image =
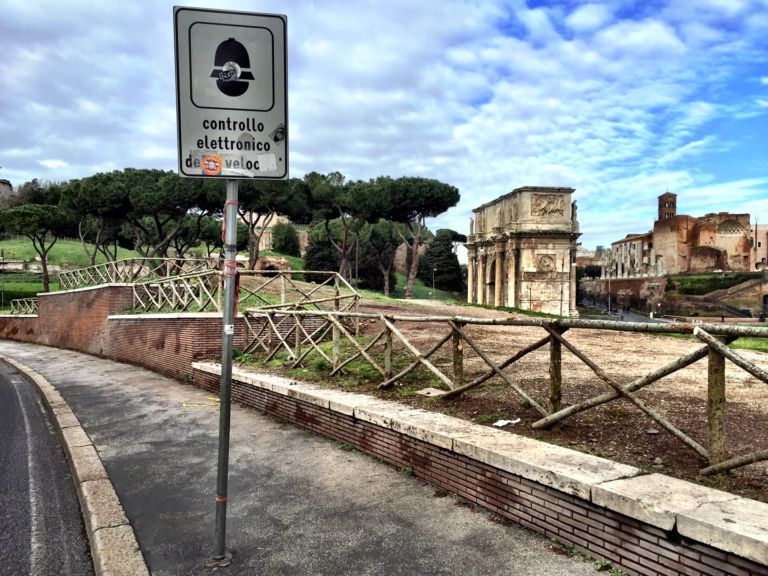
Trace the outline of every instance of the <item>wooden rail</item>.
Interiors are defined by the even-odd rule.
[[[115,283],[134,283],[145,282],[182,274],[190,274],[203,271],[210,271],[218,266],[218,261],[207,259],[140,258],[132,258],[108,262],[85,268],[59,272],[58,276],[61,290],[73,289]]]
[[[246,310],[247,352],[263,353],[270,360],[283,350],[291,367],[299,366],[314,356],[321,356],[330,366],[329,377],[337,374],[352,361],[362,359],[373,367],[381,376],[380,388],[388,388],[417,369],[428,369],[444,390],[441,397],[446,399],[456,397],[496,377],[542,416],[532,424],[532,428],[550,428],[574,415],[620,399],[628,401],[646,416],[702,457],[709,465],[699,472],[705,475],[768,459],[768,447],[731,458],[727,456],[723,414],[725,409],[725,360],[732,362],[762,382],[768,385],[768,373],[726,346],[738,337],[768,338],[768,328],[722,324],[658,324],[572,319],[518,318],[495,318],[389,315],[339,311],[279,310],[261,308]],[[599,366],[564,336],[568,331],[581,329],[659,334],[690,334],[702,342],[703,346],[628,383],[621,382]],[[704,358],[708,361],[707,447],[703,446],[670,421],[665,415],[637,396],[636,392]],[[543,337],[515,351],[501,361],[495,361],[467,331],[470,326],[496,326],[539,327],[545,332]],[[591,370],[608,391],[567,406],[562,406],[562,388],[568,384],[562,373],[562,349],[567,350]],[[529,354],[545,346],[549,347],[549,393],[546,402],[540,403],[505,369]],[[433,335],[428,349],[420,350],[408,337],[403,327],[410,324],[428,324]],[[364,321],[370,324],[374,336],[365,344],[344,326],[352,321]],[[484,369],[469,382],[464,381],[467,351],[481,360]],[[395,374],[392,369],[396,342],[411,362]],[[450,369],[441,368],[433,359],[440,349],[450,344]],[[329,351],[323,344],[330,332],[332,344]],[[347,356],[343,356],[341,340],[346,342]]]
[[[336,272],[309,272],[317,277],[323,275],[326,279],[318,285],[295,280],[294,276],[303,274],[303,271],[239,271],[237,306],[242,307],[255,305],[261,308],[276,310],[304,309],[315,310],[327,309],[345,311],[356,310],[359,298],[357,292]],[[187,312],[192,311],[222,311],[222,273],[217,270],[161,278],[133,284],[134,310],[143,312],[160,311]]]
[[[23,299],[15,299],[10,301],[10,313],[16,315],[36,315],[38,312],[38,298],[25,298]]]

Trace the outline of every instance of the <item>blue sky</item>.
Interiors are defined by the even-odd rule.
[[[693,215],[719,211],[747,212],[764,224],[768,219],[768,0],[713,0],[576,2],[512,1],[285,1],[208,1],[204,7],[287,14],[288,36],[291,176],[338,170],[351,179],[409,175],[437,178],[460,188],[461,203],[429,224],[431,228],[449,227],[466,233],[472,209],[521,185],[575,187],[584,247],[603,245],[653,226],[657,196],[667,190],[678,193],[678,211]],[[172,1],[112,2],[5,0],[0,25],[0,45],[7,71],[0,79],[0,175],[16,186],[31,179],[64,180],[125,167],[177,168]]]

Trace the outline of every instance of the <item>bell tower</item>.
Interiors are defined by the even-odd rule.
[[[658,197],[658,221],[667,220],[676,217],[676,194],[667,191],[667,192]]]

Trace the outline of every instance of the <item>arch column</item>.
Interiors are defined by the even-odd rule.
[[[499,242],[496,246],[495,255],[494,302],[494,306],[498,307],[503,305],[502,298],[503,270],[503,244]]]
[[[476,265],[475,267],[476,250],[471,249],[468,250],[467,273],[467,302],[471,304],[476,302],[475,295],[474,296],[475,281]]]
[[[478,259],[477,292],[476,304],[485,304],[485,291],[486,287],[485,276],[485,260],[486,258],[485,254],[479,254]]]
[[[519,307],[519,303],[516,298],[517,281],[516,274],[517,263],[516,262],[516,255],[514,247],[514,243],[510,240],[507,244],[506,251],[507,273],[507,293],[506,306],[511,307]]]

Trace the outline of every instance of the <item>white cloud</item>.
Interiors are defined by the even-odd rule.
[[[65,161],[57,159],[49,159],[45,160],[39,160],[38,163],[43,166],[49,169],[59,169],[68,167],[70,165]]]
[[[565,20],[565,23],[572,29],[578,32],[587,32],[595,30],[603,26],[612,20],[613,16],[612,8],[606,4],[585,4],[575,9]]]
[[[576,188],[584,245],[603,244],[649,227],[655,212],[655,197],[668,188],[674,192],[700,190],[719,182],[746,181],[768,163],[767,159],[738,157],[759,152],[742,137],[739,128],[766,117],[765,75],[756,86],[754,63],[766,58],[761,21],[768,11],[758,0],[662,1],[649,8],[616,0],[581,4],[570,12],[562,7],[531,8],[524,0],[508,2],[374,0],[370,2],[265,0],[258,10],[288,15],[291,176],[301,176],[306,172],[339,170],[352,179],[415,174],[437,178],[460,187],[461,204],[429,224],[466,231],[470,210],[518,186],[564,184]],[[4,77],[0,100],[0,130],[15,137],[0,157],[4,175],[20,182],[36,177],[77,177],[128,166],[176,169],[176,128],[171,3],[102,3],[30,0],[5,6],[0,28],[0,46],[15,72]],[[253,10],[246,0],[210,1],[211,8]],[[716,195],[693,196],[689,204],[696,213],[695,203],[715,201]],[[736,196],[723,194],[723,203]]]

